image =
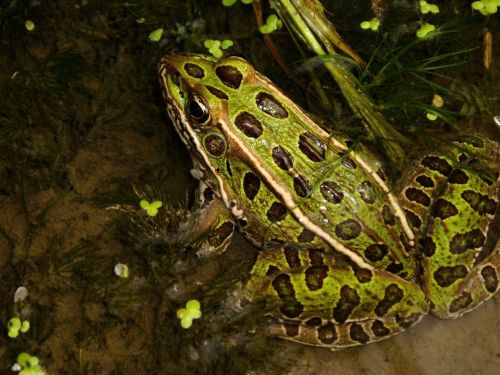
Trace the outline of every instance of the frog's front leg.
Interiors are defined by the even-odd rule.
[[[500,274],[500,244],[498,234],[498,201],[499,191],[498,172],[500,161],[498,144],[488,140],[470,137],[449,146],[437,153],[427,155],[420,160],[415,170],[407,180],[408,186],[403,190],[402,199],[415,230],[420,233],[420,245],[423,273],[422,279],[423,287],[431,303],[431,312],[441,318],[455,318],[475,308],[488,299],[498,290]]]
[[[225,251],[230,242],[234,232],[235,226],[233,222],[233,217],[220,198],[216,196],[210,188],[204,183],[200,181],[198,193],[198,202],[194,211],[189,214],[185,221],[179,224],[176,235],[170,238],[170,242],[174,243],[181,246],[196,244],[197,254],[201,256],[217,255]]]
[[[357,269],[344,262],[339,262],[331,255],[315,250],[301,249],[289,246],[271,249],[261,252],[252,270],[251,276],[246,288],[249,299],[266,298],[274,299],[278,299],[277,310],[269,312],[276,320],[270,327],[271,333],[287,339],[305,344],[325,347],[335,350],[382,340],[404,330],[419,321],[428,312],[428,303],[425,295],[418,285],[383,270],[373,270]]]

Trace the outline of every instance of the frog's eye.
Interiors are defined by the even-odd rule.
[[[187,107],[187,113],[190,119],[197,125],[206,125],[210,120],[210,114],[207,106],[204,101],[200,96],[196,95],[192,95],[189,100]]]

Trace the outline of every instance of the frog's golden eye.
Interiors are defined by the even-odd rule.
[[[197,95],[192,95],[189,100],[187,104],[187,113],[190,119],[196,125],[205,125],[209,123],[210,119],[210,114],[207,106],[203,98]]]

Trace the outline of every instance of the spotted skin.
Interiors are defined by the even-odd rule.
[[[344,136],[325,132],[275,86],[243,59],[231,57],[216,61],[210,57],[195,55],[178,55],[165,57],[160,65],[160,75],[169,114],[181,138],[186,144],[199,168],[199,179],[216,193],[216,198],[229,210],[241,232],[257,246],[262,247],[245,288],[248,300],[271,296],[279,306],[272,314],[275,322],[268,328],[277,335],[290,340],[335,350],[380,340],[402,331],[419,321],[430,310],[439,317],[454,318],[474,308],[498,291],[500,262],[498,236],[492,228],[498,209],[498,177],[487,173],[499,169],[498,144],[472,137],[440,147],[439,151],[422,155],[396,186],[389,186],[380,165],[369,151]],[[212,244],[226,245],[232,228],[225,218],[213,227]],[[496,159],[483,162],[491,150],[495,150]]]

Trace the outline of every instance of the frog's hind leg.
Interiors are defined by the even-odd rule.
[[[498,144],[487,140],[474,137],[469,137],[461,141],[450,145],[436,153],[427,155],[421,159],[413,172],[406,178],[406,187],[402,189],[401,200],[405,207],[407,215],[420,237],[419,242],[422,267],[422,285],[430,301],[432,313],[441,318],[455,318],[475,308],[488,299],[498,290],[500,274],[500,246],[498,238],[498,206],[499,184],[498,180],[499,158]]]
[[[251,273],[246,289],[248,296],[251,300],[258,298],[268,298],[272,301],[277,301],[277,306],[271,303],[272,309],[269,314],[274,318],[269,328],[272,333],[287,339],[305,344],[325,347],[335,350],[382,340],[402,331],[419,321],[427,313],[428,305],[425,295],[417,284],[403,279],[387,271],[356,269],[344,261],[338,261],[331,255],[319,251],[287,246],[283,248],[270,249],[260,253]]]

